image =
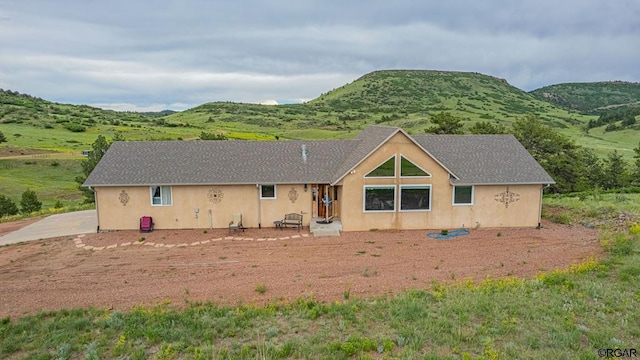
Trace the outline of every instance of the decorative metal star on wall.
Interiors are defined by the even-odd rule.
[[[520,200],[520,195],[521,194],[510,191],[509,186],[507,186],[505,191],[497,194],[494,196],[494,200],[505,204],[505,208],[508,208],[510,203],[512,203],[516,202]]]

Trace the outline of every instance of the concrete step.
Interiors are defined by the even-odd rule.
[[[336,229],[318,229],[312,232],[315,237],[339,237],[340,235],[340,231]]]

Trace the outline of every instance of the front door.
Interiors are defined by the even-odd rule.
[[[337,200],[337,187],[325,184],[318,184],[317,187],[318,191],[317,194],[314,198],[317,207],[317,211],[318,217],[323,218],[331,218],[338,215],[337,214],[338,205]]]

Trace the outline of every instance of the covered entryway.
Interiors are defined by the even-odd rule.
[[[312,217],[317,217],[325,219],[329,219],[339,216],[339,210],[338,187],[327,184],[313,184],[312,186],[313,194]]]

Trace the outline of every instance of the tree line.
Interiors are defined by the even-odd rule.
[[[587,123],[586,128],[587,131],[593,128],[606,125],[605,131],[613,131],[622,129],[630,126],[636,124],[635,116],[640,115],[640,107],[624,107],[603,112],[602,112],[597,120],[591,120]],[[615,123],[620,121],[619,126]]]

